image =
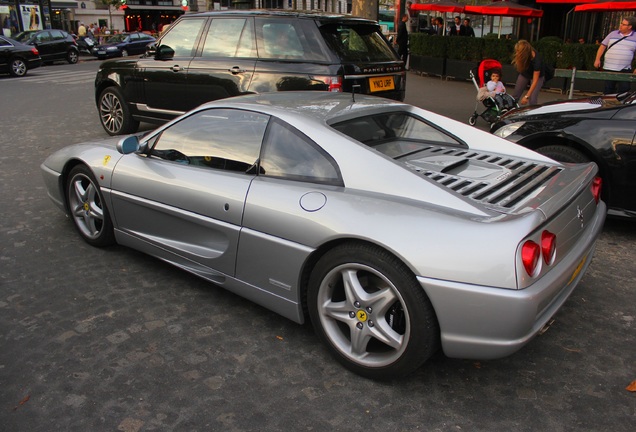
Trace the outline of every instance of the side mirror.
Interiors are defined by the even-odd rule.
[[[139,141],[139,137],[136,135],[132,135],[126,137],[119,140],[116,146],[117,151],[122,154],[127,155],[125,154],[130,154],[136,152],[145,150],[146,146],[145,144],[141,145]]]
[[[160,60],[169,60],[173,58],[174,58],[175,52],[170,46],[164,45],[160,45],[156,51],[155,55],[155,59]]]

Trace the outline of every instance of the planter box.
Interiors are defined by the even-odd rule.
[[[470,80],[470,70],[478,66],[478,63],[473,61],[460,60],[450,59],[446,59],[446,67],[445,76],[448,78],[453,78],[459,80]]]
[[[420,56],[416,55],[410,55],[410,69],[424,74],[431,75],[440,76],[440,77],[445,75],[445,68],[446,60],[443,58]]]

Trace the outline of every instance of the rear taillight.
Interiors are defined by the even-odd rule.
[[[541,249],[538,244],[531,240],[528,240],[523,244],[521,252],[522,262],[525,269],[528,275],[532,276],[536,275],[541,254]]]
[[[343,92],[342,84],[343,86],[343,80],[341,76],[314,76],[313,79],[317,81],[324,82],[327,87],[327,91],[332,92]]]
[[[597,204],[599,204],[598,203],[600,199],[602,186],[602,181],[601,177],[595,177],[592,182],[591,189],[593,196]]]
[[[542,232],[541,239],[541,251],[543,258],[544,262],[548,265],[550,265],[554,262],[556,254],[556,235],[546,230]]]
[[[39,56],[39,50],[38,52],[37,48],[32,48],[31,51],[34,55]]]
[[[541,257],[546,265],[551,265],[555,262],[557,245],[557,238],[555,234],[549,231],[545,230],[541,234],[540,241],[539,239],[540,244],[532,240],[528,240],[522,245],[521,254],[521,258],[524,268],[529,276],[534,277],[539,274],[541,266]]]

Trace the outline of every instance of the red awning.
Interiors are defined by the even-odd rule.
[[[576,6],[574,10],[577,12],[598,12],[621,11],[636,10],[636,1],[632,0],[597,0],[596,2],[592,3],[583,4]]]
[[[543,16],[543,11],[539,9],[536,9],[507,1],[499,1],[490,4],[473,6],[467,5],[464,10],[464,13],[471,14],[491,15],[513,17],[531,17],[538,18]]]

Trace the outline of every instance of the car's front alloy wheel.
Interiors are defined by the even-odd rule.
[[[101,92],[98,102],[98,109],[101,123],[106,132],[110,135],[130,134],[136,132],[139,126],[139,122],[133,119],[130,113],[129,109],[123,96],[119,89],[115,87],[110,87]]]
[[[127,57],[129,55],[127,50],[125,49],[123,49],[121,53],[122,53],[122,57]]]
[[[363,376],[376,379],[387,379],[406,375],[421,366],[437,349],[439,336],[438,324],[432,305],[410,270],[397,258],[380,248],[366,244],[352,243],[339,246],[320,258],[311,275],[308,290],[308,308],[315,331],[332,353],[345,367]]]
[[[67,199],[70,214],[75,226],[83,239],[93,246],[106,246],[114,243],[114,234],[113,225],[99,186],[90,170],[86,166],[80,165],[70,171],[66,187]]]

